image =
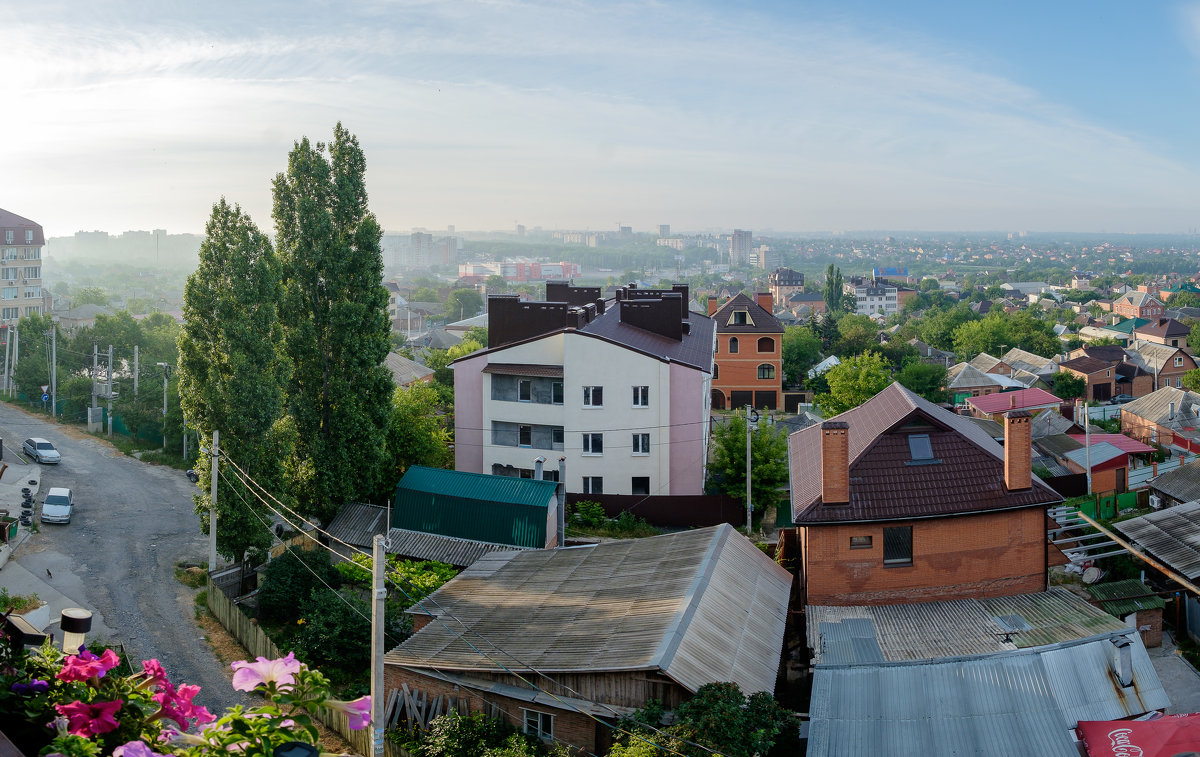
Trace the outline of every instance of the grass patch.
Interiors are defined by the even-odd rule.
[[[580,501],[568,507],[567,518],[567,536],[582,536],[623,539],[630,538],[642,538],[661,534],[662,530],[651,525],[643,519],[627,511],[623,512],[616,518],[607,517],[602,506],[595,502],[587,501]]]
[[[206,566],[202,565],[198,566],[183,562],[176,563],[175,570],[175,576],[177,581],[186,586],[193,589],[198,589],[206,586],[207,575]]]
[[[209,615],[209,611],[207,605],[207,590],[202,590],[194,596],[195,614],[196,619],[200,620]]]
[[[193,467],[194,461],[184,459],[178,455],[168,453],[164,453],[158,449],[154,449],[140,454],[140,460],[147,463],[161,465],[173,468],[179,470],[187,470]]]
[[[12,612],[16,614],[22,614],[41,606],[42,603],[37,594],[33,593],[28,595],[10,594],[6,587],[0,587],[0,613],[7,613]]]

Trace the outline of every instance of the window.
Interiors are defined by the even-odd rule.
[[[0,289],[0,299],[8,300],[13,299],[14,300],[18,298],[18,287],[4,287]]]
[[[650,495],[650,477],[636,477],[632,477],[631,486],[631,494],[636,495]]]
[[[564,443],[564,429],[561,427],[554,427],[552,430],[552,445],[554,450],[562,450]]]
[[[530,402],[532,399],[532,381],[528,379],[520,379],[518,382],[518,401],[523,402]]]
[[[1106,378],[1111,377],[1111,369],[1107,369],[1109,370],[1106,370],[1105,375]]]
[[[1184,364],[1184,358],[1181,356],[1174,356],[1174,367],[1182,367]]]
[[[0,318],[7,320],[15,319],[19,318],[19,308],[13,307],[4,307],[0,312]]]
[[[1176,380],[1176,388],[1182,388],[1182,378],[1180,377],[1176,377],[1175,382]]]
[[[911,565],[913,560],[912,539],[912,526],[888,527],[883,528],[884,554],[883,565]]]
[[[25,235],[25,244],[32,244],[33,240],[33,230],[26,230]]]
[[[769,337],[761,337],[757,343],[757,351],[760,353],[773,353],[775,350],[775,340]]]
[[[648,455],[650,451],[650,433],[634,433],[632,436],[632,450],[634,455]]]
[[[747,325],[748,321],[748,311],[734,311],[730,323],[733,325]]]
[[[556,404],[560,405],[564,404],[564,391],[562,382],[552,382],[552,404]]]
[[[29,299],[32,298],[40,298],[42,295],[40,286],[32,286],[25,289],[25,298]]]
[[[928,434],[909,434],[908,441],[910,452],[912,462],[933,462],[934,460],[930,438]]]
[[[850,536],[850,549],[868,549],[872,547],[873,536],[868,535],[866,536]]]
[[[583,439],[583,454],[588,455],[601,455],[603,452],[603,433],[586,433],[582,435]]]
[[[634,408],[646,408],[650,407],[650,386],[634,386]]]
[[[519,428],[519,433],[518,446],[525,447],[532,447],[532,426],[528,425],[521,425]]]
[[[603,407],[603,386],[583,386],[583,407]]]
[[[770,364],[760,364],[757,369],[758,379],[763,380],[771,380],[775,378],[775,367]]]
[[[32,266],[30,267],[24,267],[22,273],[22,278],[33,279],[40,278],[40,266]]]
[[[546,713],[534,710],[523,709],[524,717],[524,733],[548,741],[553,739],[553,715]]]
[[[730,354],[737,354],[739,351],[739,345],[737,337],[731,337],[729,340],[729,350],[728,350]]]
[[[14,240],[14,231],[11,229],[5,229],[5,243],[12,244]]]
[[[588,494],[603,494],[603,481],[602,477],[596,476],[586,476],[582,478],[583,486],[583,493]]]

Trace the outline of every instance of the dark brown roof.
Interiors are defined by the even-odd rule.
[[[500,363],[490,363],[482,369],[483,373],[507,375],[542,377],[562,378],[564,374],[562,365],[522,364]]]
[[[578,330],[579,333],[604,339],[646,354],[666,362],[677,362],[711,373],[713,364],[714,321],[703,315],[692,313],[686,322],[689,326],[689,332],[684,334],[680,341],[622,322],[619,307],[608,307],[605,313]]]
[[[712,317],[717,326],[717,333],[781,333],[785,330],[783,324],[773,315],[759,305],[744,293],[740,293],[719,307]],[[732,315],[735,311],[746,311],[752,324],[738,325],[731,323]]]
[[[1156,322],[1134,329],[1134,333],[1139,334],[1156,336],[1160,338],[1183,337],[1185,338],[1190,335],[1190,329],[1179,321],[1172,318],[1160,318]]]
[[[1112,362],[1092,357],[1082,356],[1059,364],[1061,368],[1068,369],[1080,372],[1080,373],[1089,374],[1104,370],[1110,369],[1114,366]]]
[[[0,231],[11,229],[15,230],[12,245],[23,245],[30,244],[38,246],[45,246],[44,232],[40,225],[33,221],[6,210],[0,209]],[[28,228],[34,231],[32,242],[25,242],[25,232]],[[5,237],[0,233],[0,244],[4,244]]]
[[[1062,500],[1035,475],[1031,490],[1007,491],[1004,485],[1003,447],[970,420],[940,408],[909,391],[896,382],[862,405],[832,419],[849,423],[850,505],[824,506],[821,496],[821,430],[819,425],[800,430],[789,437],[793,522],[800,525],[826,523],[913,519],[1038,506]],[[927,423],[935,463],[913,465],[906,433],[892,433],[913,419]]]
[[[1079,350],[1084,356],[1110,362],[1123,362],[1126,358],[1126,354],[1123,347],[1116,345],[1088,345],[1083,347]]]

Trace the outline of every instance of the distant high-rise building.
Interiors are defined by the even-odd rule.
[[[660,224],[658,228],[658,235],[660,238],[671,237],[671,229],[669,224]]]
[[[729,249],[730,259],[730,265],[736,265],[748,262],[752,248],[753,240],[753,236],[752,231],[748,230],[735,229],[730,239],[730,245]]]
[[[453,236],[455,233],[455,225],[451,224],[447,226],[447,228],[446,232],[449,236]]]
[[[619,226],[619,236],[622,238],[627,238],[632,237],[633,231],[631,226]]]
[[[40,224],[5,210],[0,209],[0,314],[0,323],[7,325],[15,324],[21,317],[45,311],[42,287],[41,255],[45,242],[43,229]]]
[[[517,224],[516,229],[516,234],[520,237],[524,237],[526,233],[526,227],[521,224]]]

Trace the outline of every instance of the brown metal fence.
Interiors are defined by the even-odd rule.
[[[722,495],[648,495],[583,494],[567,493],[567,502],[572,505],[579,501],[591,501],[599,503],[609,517],[616,517],[626,510],[643,519],[652,525],[662,527],[704,527],[727,523],[736,527],[745,526],[745,506],[740,500]]]
[[[284,656],[278,647],[267,637],[266,633],[211,581],[210,577],[207,594],[207,608],[227,631],[239,641],[252,658],[261,656],[271,660]],[[346,715],[340,712],[321,709],[315,712],[314,717],[346,740],[359,755],[372,755],[371,729],[353,730],[349,728]],[[412,757],[411,753],[395,745],[385,741],[384,746],[385,757]]]

